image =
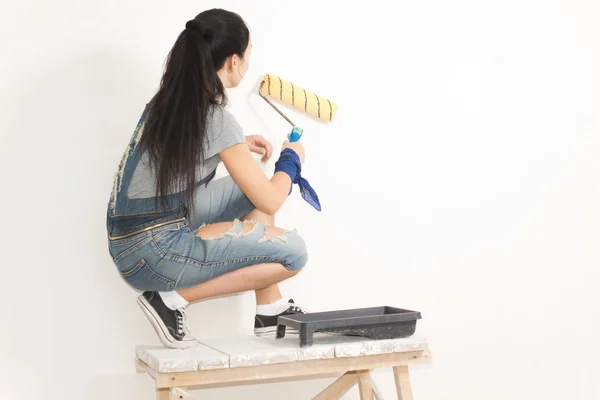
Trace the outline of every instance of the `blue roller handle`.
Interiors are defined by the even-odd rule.
[[[294,126],[291,132],[288,136],[288,140],[291,142],[295,142],[299,141],[303,133],[303,129],[299,127],[295,126]]]

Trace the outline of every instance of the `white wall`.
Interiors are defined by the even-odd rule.
[[[430,340],[436,363],[413,371],[416,400],[600,399],[597,305],[600,252],[600,152],[599,9],[596,1],[466,1],[393,2],[372,0],[355,7],[331,1],[91,1],[3,1],[0,19],[0,168],[2,187],[0,377],[1,398],[40,399],[150,399],[153,395],[150,378],[133,373],[134,345],[159,342],[135,302],[135,294],[119,278],[108,255],[105,237],[105,209],[116,166],[144,105],[158,85],[164,58],[185,22],[203,9],[218,6],[240,12],[251,26],[254,48],[251,68],[242,86],[231,92],[232,110],[249,133],[263,133],[278,149],[289,128],[254,92],[259,76],[270,71],[340,103],[340,111],[333,125],[323,126],[296,112],[293,117],[305,128],[306,174],[323,202],[323,213],[314,212],[295,192],[278,218],[280,226],[297,228],[307,241],[312,261],[302,274],[283,285],[286,294],[314,310],[389,304],[422,311],[420,329]],[[253,295],[246,294],[190,307],[191,328],[200,337],[252,333]],[[209,399],[307,399],[327,384],[327,380],[212,390],[206,394]],[[385,371],[375,375],[386,397],[393,397],[392,375]],[[73,392],[60,394],[71,383]]]

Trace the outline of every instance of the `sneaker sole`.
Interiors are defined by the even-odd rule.
[[[275,326],[273,327],[269,327],[255,328],[254,331],[255,335],[259,337],[271,336],[275,335],[277,331],[277,327]],[[287,327],[289,328],[286,328],[286,335],[292,334],[293,335],[298,335],[299,333],[297,329],[291,328]]]
[[[198,344],[197,340],[191,340],[179,341],[172,337],[161,319],[143,295],[140,295],[136,301],[150,322],[161,342],[166,346],[170,348],[181,349],[196,347]]]

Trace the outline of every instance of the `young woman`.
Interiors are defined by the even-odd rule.
[[[120,164],[108,208],[107,223],[109,250],[120,274],[131,287],[143,292],[137,301],[165,346],[182,349],[196,345],[197,341],[187,328],[185,308],[190,302],[252,290],[256,293],[255,334],[260,335],[275,333],[278,315],[304,312],[292,302],[283,299],[276,284],[297,274],[307,261],[307,252],[304,241],[297,233],[273,226],[274,215],[284,202],[298,177],[304,158],[304,149],[299,142],[284,144],[271,179],[266,178],[250,152],[263,154],[263,162],[270,158],[273,149],[262,136],[245,136],[233,116],[224,109],[226,102],[225,88],[237,87],[247,70],[252,46],[248,29],[240,15],[220,9],[212,9],[201,13],[187,23],[169,54],[159,90],[146,106]],[[229,173],[228,177],[214,180],[215,170],[222,160]]]

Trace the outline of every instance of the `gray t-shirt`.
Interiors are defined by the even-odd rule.
[[[233,115],[226,110],[221,106],[213,106],[213,112],[210,112],[207,120],[204,161],[196,170],[196,178],[198,182],[207,176],[216,169],[221,160],[218,153],[230,147],[239,143],[245,143],[246,139],[242,129],[235,119]],[[155,175],[149,164],[149,157],[146,151],[142,156],[134,172],[130,183],[128,187],[127,196],[132,199],[149,198],[156,196],[156,180]]]

